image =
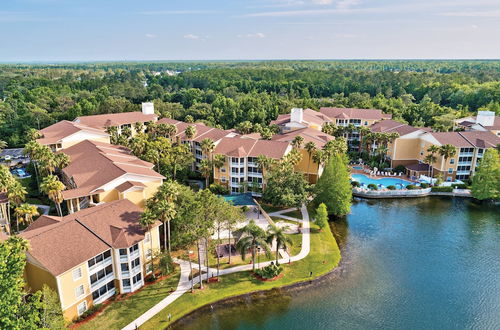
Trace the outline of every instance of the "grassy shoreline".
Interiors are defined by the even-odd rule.
[[[284,287],[318,278],[328,273],[336,267],[341,259],[339,247],[329,227],[328,226],[320,232],[317,226],[311,223],[311,247],[310,254],[305,258],[295,262],[290,265],[286,264],[284,266],[283,277],[275,281],[263,282],[255,278],[249,271],[230,274],[221,277],[221,281],[217,283],[210,283],[202,290],[197,290],[193,293],[186,293],[173,303],[146,323],[139,328],[142,329],[159,329],[167,327],[183,317],[208,304],[234,297],[260,291],[265,291],[280,287]],[[171,315],[171,322],[166,321],[169,314]],[[313,276],[309,276],[311,271]]]

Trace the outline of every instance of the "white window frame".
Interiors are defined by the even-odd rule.
[[[146,266],[146,274],[149,274],[153,272],[153,267],[152,263],[147,263]]]
[[[78,286],[75,289],[75,294],[76,298],[79,298],[85,295],[85,289],[83,284]],[[79,294],[79,290],[81,287],[81,292],[83,293]]]
[[[226,177],[224,176],[221,177],[221,182],[224,183],[226,182]]]
[[[83,274],[82,276],[82,271],[81,267],[79,267],[77,268],[72,271],[73,281],[76,281],[82,278]],[[78,271],[79,275],[77,276],[75,276]]]
[[[449,174],[452,174],[453,172],[453,168],[449,168],[448,171]]]
[[[450,159],[450,164],[454,164],[455,163],[455,159],[453,158]]]
[[[151,238],[151,234],[150,231],[148,231],[145,233],[145,237],[144,241],[145,243],[149,243]]]
[[[78,316],[82,315],[86,310],[87,312],[87,301],[85,300],[83,301],[79,304],[77,306],[77,310]],[[83,310],[81,313],[80,311],[82,305],[83,306]]]

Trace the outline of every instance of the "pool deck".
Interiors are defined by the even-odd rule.
[[[354,169],[354,166],[362,166],[357,164],[353,165],[349,165],[351,170],[351,174],[361,174],[365,175],[370,178],[377,179],[390,178],[394,178],[401,179],[415,183],[420,183],[406,175],[400,175],[402,176],[397,175],[395,176],[375,175],[370,175],[370,172],[366,173],[365,170],[370,170],[368,166],[364,165],[362,170],[356,169]]]

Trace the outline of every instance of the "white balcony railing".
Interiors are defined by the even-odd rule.
[[[459,156],[462,157],[469,157],[474,155],[474,153],[472,152],[468,152],[462,153],[463,152],[459,153]]]
[[[114,288],[110,290],[105,294],[101,296],[92,302],[95,304],[98,304],[108,299],[113,296],[116,292],[116,289]]]
[[[104,284],[108,282],[112,279],[114,279],[114,272],[111,272],[111,273],[107,275],[103,278],[92,284],[91,285],[91,290],[94,291],[94,290],[99,288],[100,287]]]
[[[90,273],[94,273],[103,268],[111,264],[112,264],[112,258],[111,256],[107,258],[98,263],[94,264],[93,266],[89,267],[89,271]]]

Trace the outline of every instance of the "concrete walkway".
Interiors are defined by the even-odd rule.
[[[181,269],[181,276],[176,290],[150,309],[122,329],[125,330],[132,330],[137,328],[159,313],[183,294],[191,289],[191,282],[189,278],[190,274],[190,270],[189,261],[175,259],[174,261],[180,265]],[[290,220],[302,222],[302,247],[300,253],[293,257],[279,259],[278,262],[283,264],[300,260],[306,257],[310,251],[310,230],[309,217],[306,206],[304,204],[301,209],[303,220],[288,217]],[[252,270],[253,266],[252,264],[247,264],[219,270],[220,276],[237,272]],[[279,214],[281,213],[286,213],[296,209],[294,208],[272,213],[270,215],[284,217]],[[261,267],[264,267],[275,261],[268,261],[266,262],[261,262]],[[194,284],[199,283],[199,276],[193,278]],[[206,281],[208,274],[201,274],[202,280]],[[192,262],[192,268],[197,269],[198,265]],[[212,267],[210,271],[214,270]]]

